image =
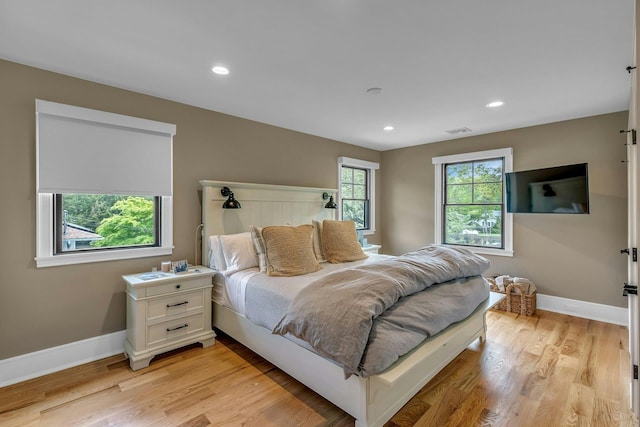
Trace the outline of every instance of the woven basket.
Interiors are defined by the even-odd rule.
[[[505,311],[522,314],[523,315],[530,316],[534,314],[536,309],[536,291],[534,291],[530,294],[526,294],[524,285],[517,283],[511,283],[506,288],[506,292],[500,291],[495,283],[489,280],[491,291],[505,294],[506,298],[500,301],[494,308]],[[521,292],[519,293],[515,292],[517,288]]]

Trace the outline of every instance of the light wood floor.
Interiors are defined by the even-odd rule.
[[[226,336],[219,336],[216,345],[205,349],[193,346],[156,357],[148,368],[133,373],[122,355],[112,357],[0,389],[0,425],[19,426],[145,426],[150,425],[196,427],[211,425],[220,426],[353,426],[352,418],[272,365]],[[387,423],[388,427],[415,426],[637,426],[627,408],[629,381],[627,331],[624,327],[541,311],[530,318],[509,313],[493,311],[488,314],[488,339],[485,344],[475,343],[452,362]]]

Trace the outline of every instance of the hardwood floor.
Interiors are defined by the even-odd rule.
[[[205,349],[192,346],[156,357],[148,368],[132,372],[123,356],[115,356],[0,389],[0,426],[145,426],[149,425],[194,427],[211,426],[353,426],[353,418],[228,337],[219,335],[216,345]],[[627,329],[619,326],[541,311],[530,317],[492,310],[488,315],[488,341],[483,344],[476,342],[455,359],[387,423],[387,427],[423,426],[637,426],[628,408],[629,378],[627,339]]]

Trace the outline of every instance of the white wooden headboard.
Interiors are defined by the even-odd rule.
[[[323,193],[337,195],[337,189],[230,182],[202,180],[202,219],[203,223],[202,244],[202,265],[208,266],[209,236],[214,235],[238,233],[248,231],[250,226],[291,225],[309,224],[313,220],[335,219],[337,210],[323,208],[328,201],[323,199]],[[223,209],[222,206],[227,197],[221,195],[221,188],[227,186],[234,194],[235,199],[241,204],[241,209]]]

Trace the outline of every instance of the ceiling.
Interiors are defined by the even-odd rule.
[[[633,0],[277,0],[111,0],[107,1],[65,0],[0,0],[0,58],[285,128],[379,150],[390,149],[618,111],[628,109],[629,75],[625,70],[632,60]],[[224,77],[210,72],[213,65],[225,65],[231,72]],[[446,131],[466,127],[472,131],[453,136]],[[486,104],[500,99],[505,104],[499,108],[486,108]],[[367,94],[369,88],[381,88],[380,94]],[[393,131],[382,130],[385,125],[393,125]]]

